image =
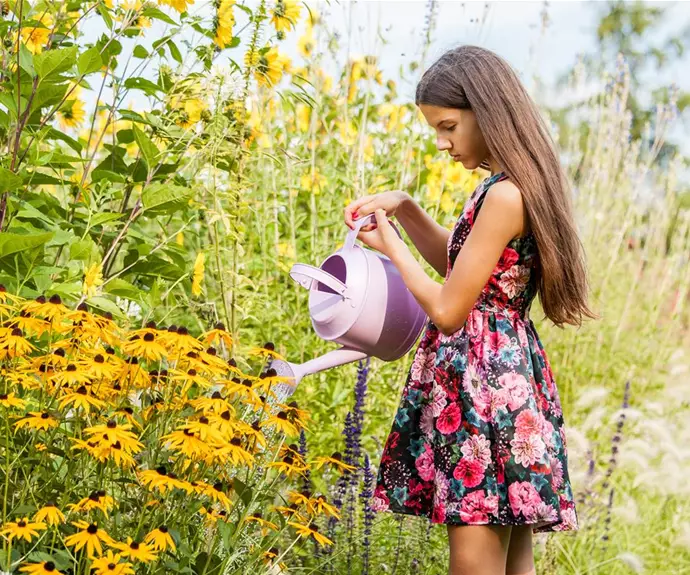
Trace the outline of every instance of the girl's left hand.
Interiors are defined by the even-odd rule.
[[[393,251],[403,245],[405,245],[391,225],[387,217],[384,208],[375,210],[376,227],[370,231],[360,231],[356,237],[367,246],[378,251],[390,258]]]

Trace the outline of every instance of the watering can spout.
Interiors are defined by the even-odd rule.
[[[278,376],[290,378],[289,381],[279,383],[275,386],[274,390],[278,396],[284,400],[292,394],[304,376],[356,361],[365,359],[370,356],[365,352],[344,346],[337,349],[301,364],[297,364],[283,360],[275,359],[271,361],[270,367],[276,370]]]

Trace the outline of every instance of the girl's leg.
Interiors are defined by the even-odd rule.
[[[505,575],[506,569],[507,554],[512,526],[471,525],[467,526],[457,526],[447,525],[450,550],[449,575]]]
[[[534,563],[532,533],[532,525],[522,525],[520,526],[513,526],[510,537],[505,575],[536,575]]]

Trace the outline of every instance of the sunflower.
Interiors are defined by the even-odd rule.
[[[0,530],[0,534],[8,538],[9,542],[12,543],[13,538],[24,539],[28,542],[31,542],[32,537],[38,537],[39,535],[38,531],[48,528],[44,522],[31,522],[28,517],[25,517],[16,521],[5,523]]]
[[[27,49],[33,54],[41,53],[48,42],[54,23],[52,16],[45,12],[40,19],[41,27],[22,27],[21,32],[21,37]],[[13,44],[17,43],[14,40]]]
[[[177,12],[182,13],[187,11],[187,6],[193,4],[194,4],[194,0],[158,0],[159,4],[163,4],[168,5],[174,8]]]
[[[131,539],[128,535],[126,543],[114,542],[110,545],[121,551],[121,555],[127,558],[135,559],[144,563],[156,560],[158,558],[157,554],[152,546],[146,543],[140,543]]]
[[[60,571],[56,569],[54,561],[43,561],[39,563],[28,564],[18,570],[28,573],[31,575],[64,575]]]
[[[68,99],[63,105],[58,112],[59,123],[62,130],[66,130],[69,128],[76,128],[82,124],[86,115],[83,102],[78,99]]]
[[[92,560],[91,568],[97,571],[94,575],[134,575],[135,572],[131,563],[128,562],[120,563],[121,554],[108,550],[106,554],[101,557]]]
[[[293,29],[297,23],[301,12],[301,7],[296,0],[277,0],[275,5],[271,12],[272,13],[271,22],[274,25],[277,32],[284,32],[287,30]]]
[[[232,39],[232,31],[235,21],[233,9],[236,0],[220,0],[214,23],[214,42],[222,49],[229,45]]]
[[[56,525],[65,522],[65,516],[57,507],[54,503],[48,502],[34,514],[33,520],[39,522],[44,522],[50,525]]]
[[[164,551],[169,548],[174,553],[176,549],[175,543],[166,525],[161,525],[161,526],[148,533],[144,538],[144,542],[151,543],[153,549],[160,551]]]
[[[259,84],[268,87],[274,86],[281,80],[283,73],[289,71],[290,67],[290,58],[278,52],[277,47],[273,46],[264,52],[248,51],[245,55],[245,62],[247,65],[255,68],[254,73],[256,79]]]
[[[30,416],[25,417],[15,422],[15,427],[18,428],[24,427],[36,429],[47,430],[51,427],[55,427],[58,425],[58,421],[47,412],[29,412]]]
[[[326,545],[331,545],[334,543],[325,536],[319,533],[316,525],[304,525],[289,521],[288,520],[287,524],[293,526],[297,530],[299,537],[307,537],[312,536],[322,547]]]
[[[9,394],[0,394],[0,405],[1,405],[7,408],[15,407],[24,409],[26,402],[20,398],[16,397],[14,392],[10,392]]]

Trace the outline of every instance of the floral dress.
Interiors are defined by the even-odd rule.
[[[532,233],[509,242],[462,328],[445,337],[430,320],[418,345],[380,461],[373,503],[374,510],[429,517],[432,523],[455,525],[532,525],[533,532],[578,530],[578,521],[568,473],[564,422],[558,392],[547,356],[528,312],[537,293],[537,244]],[[469,198],[449,237],[446,280],[491,185],[508,177],[502,171],[482,181]]]

